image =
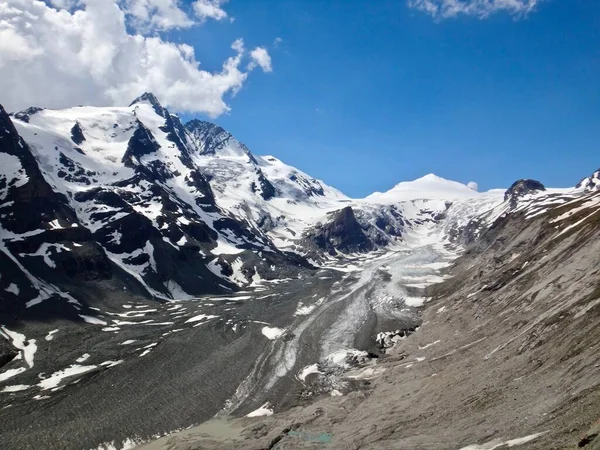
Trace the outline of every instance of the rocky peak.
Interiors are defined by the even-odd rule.
[[[151,132],[138,119],[136,130],[129,141],[127,150],[122,158],[122,162],[128,167],[135,167],[137,161],[139,164],[139,160],[142,156],[156,152],[160,147]]]
[[[540,182],[536,180],[528,179],[521,179],[514,182],[505,193],[504,198],[505,202],[506,201],[510,200],[512,204],[516,203],[519,198],[527,194],[546,190],[545,186]]]
[[[582,179],[575,188],[587,191],[593,191],[600,190],[600,168],[591,175]]]
[[[129,106],[132,106],[139,103],[149,103],[153,108],[157,114],[165,118],[168,114],[167,110],[162,106],[156,96],[152,93],[146,92],[134,100]]]
[[[31,107],[29,108],[24,110],[16,113],[14,115],[15,118],[24,122],[29,123],[30,117],[31,116],[41,111],[43,111],[43,108],[37,107]]]
[[[239,153],[245,154],[253,163],[257,164],[257,161],[247,147],[242,143],[238,141],[228,132],[219,125],[210,122],[194,119],[185,124],[185,127],[190,134],[197,147],[202,154],[215,155],[219,153],[228,147]]]
[[[317,224],[314,229],[310,230],[305,237],[305,242],[332,255],[336,255],[338,251],[345,253],[363,253],[373,250],[375,247],[364,232],[356,217],[353,208],[349,206],[340,210],[330,213],[328,222]]]

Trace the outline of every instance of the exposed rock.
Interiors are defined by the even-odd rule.
[[[29,123],[30,117],[35,114],[36,114],[41,111],[43,111],[43,108],[35,107],[31,107],[27,109],[16,113],[14,115],[15,118],[24,122]]]
[[[71,138],[73,142],[77,145],[79,145],[85,141],[86,140],[83,131],[79,122],[75,122],[77,123],[72,127],[71,132]]]
[[[304,238],[305,242],[325,251],[331,255],[335,255],[339,252],[346,253],[363,253],[373,250],[375,247],[366,235],[356,219],[352,207],[347,207],[329,214],[327,222],[318,224],[314,229],[308,231]]]
[[[161,148],[150,131],[146,128],[144,124],[137,120],[136,129],[128,144],[127,150],[122,158],[122,162],[128,167],[135,167],[139,165],[139,161],[141,157],[154,153]]]
[[[540,182],[535,180],[527,179],[521,179],[514,182],[505,193],[504,198],[505,201],[510,201],[511,205],[516,205],[519,198],[527,194],[546,190],[545,186]]]
[[[576,186],[577,189],[581,189],[587,191],[593,191],[600,190],[600,169],[589,176],[582,179]]]

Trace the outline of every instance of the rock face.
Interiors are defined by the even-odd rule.
[[[537,180],[519,180],[505,192],[476,193],[464,185],[429,175],[363,199],[350,199],[337,190],[271,156],[258,157],[217,124],[194,120],[185,125],[147,92],[127,107],[52,110],[33,108],[10,116],[0,106],[0,398],[1,448],[33,448],[55,435],[51,448],[98,448],[99,443],[136,436],[150,437],[214,416],[225,403],[230,412],[246,414],[261,396],[277,393],[276,412],[326,393],[344,395],[262,419],[243,419],[228,426],[247,428],[234,439],[183,443],[201,448],[304,448],[324,433],[333,448],[459,448],[479,443],[491,449],[527,436],[537,449],[595,442],[599,384],[597,373],[599,244],[600,170],[583,180],[575,189],[547,191]],[[294,390],[307,378],[326,377],[318,389]],[[148,389],[175,382],[179,392],[155,388],[150,399]],[[337,346],[358,348],[340,358]],[[443,278],[438,265],[455,262]],[[91,416],[100,417],[97,427],[88,427]],[[83,404],[94,404],[93,410],[76,409]],[[128,423],[115,435],[115,424]],[[32,420],[40,426],[25,429]]]
[[[504,200],[509,201],[515,205],[519,198],[524,196],[524,195],[541,191],[545,191],[546,189],[544,185],[538,181],[529,179],[521,179],[514,182],[504,194]]]
[[[181,436],[175,435],[154,448],[184,449],[191,445],[210,450],[263,449],[276,442],[278,449],[314,448],[316,440],[333,449],[362,448],[382,450],[393,448],[412,449],[502,448],[518,446],[535,450],[554,448],[598,448],[600,393],[597,349],[600,336],[600,257],[600,192],[582,193],[575,197],[572,190],[561,202],[532,217],[529,210],[532,206],[498,216],[453,264],[446,281],[430,287],[431,300],[423,306],[423,326],[411,334],[398,331],[395,345],[383,333],[377,337],[380,345],[389,349],[379,360],[365,388],[339,397],[321,397],[312,405],[285,410],[268,417],[238,419],[223,425],[230,431],[228,439],[191,429]]]
[[[198,153],[192,138],[176,116],[171,115],[152,94],[145,94],[126,108],[98,108],[98,114],[80,114],[78,108],[62,111],[31,108],[12,117],[0,109],[0,157],[4,163],[0,173],[0,199],[2,206],[0,217],[0,258],[4,261],[0,276],[0,299],[0,310],[29,315],[41,303],[51,299],[68,304],[60,314],[68,316],[105,297],[105,290],[124,290],[131,294],[160,299],[189,298],[206,293],[230,292],[259,278],[294,276],[310,267],[304,259],[280,251],[262,231],[217,205],[210,182],[192,157]],[[256,169],[257,187],[264,199],[274,195],[273,185]],[[69,132],[58,140],[52,123],[58,123]]]
[[[584,178],[576,185],[576,189],[580,189],[586,191],[593,191],[600,190],[600,169],[589,176]]]
[[[339,211],[334,212],[330,214],[326,223],[319,224],[313,229],[309,231],[305,237],[305,241],[311,244],[315,247],[332,255],[336,255],[337,252],[350,253],[364,253],[373,250],[375,247],[366,235],[357,220],[352,207],[346,207]]]

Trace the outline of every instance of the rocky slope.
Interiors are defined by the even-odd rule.
[[[545,193],[535,185],[532,192],[509,190],[498,217],[451,267],[448,281],[427,288],[432,299],[422,307],[422,325],[417,332],[399,341],[370,372],[362,371],[363,387],[343,397],[324,398],[307,407],[296,408],[268,417],[239,419],[234,421],[214,421],[148,445],[144,449],[264,449],[334,448],[339,449],[485,449],[515,447],[537,449],[599,448],[598,423],[600,416],[599,344],[600,340],[600,191],[589,190],[579,194],[562,195]],[[350,371],[346,377],[356,377],[356,371]]]
[[[598,218],[600,187],[598,170],[571,189],[551,189],[534,180],[518,180],[508,189],[481,193],[431,174],[363,199],[353,199],[271,156],[259,157],[217,124],[196,120],[184,124],[151,94],[145,94],[126,107],[49,110],[33,108],[11,115],[0,109],[0,295],[0,448],[25,448],[122,448],[217,417],[275,414],[272,418],[209,422],[199,430],[171,437],[174,448],[300,448],[328,441],[331,448],[453,448],[493,440],[487,447],[550,430],[531,439],[532,445],[569,445],[596,415],[595,313],[598,308]]]

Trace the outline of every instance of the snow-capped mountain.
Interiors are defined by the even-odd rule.
[[[506,212],[555,205],[599,187],[599,171],[586,178],[573,190],[546,190],[538,181],[520,180],[508,189],[478,193],[465,185],[430,174],[414,181],[400,183],[385,193],[375,193],[363,199],[351,199],[334,188],[271,156],[258,157],[220,126],[196,119],[184,124],[160,104],[154,95],[146,93],[126,107],[79,107],[62,110],[49,110],[33,107],[10,116],[3,109],[0,114],[0,155],[2,159],[1,208],[1,257],[5,262],[0,287],[1,296],[24,300],[27,306],[36,305],[53,296],[77,306],[81,297],[104,299],[107,291],[164,299],[185,299],[205,293],[225,292],[265,280],[295,276],[312,266],[308,263],[353,253],[363,253],[440,233],[435,239],[458,245],[466,243]]]
[[[576,189],[587,191],[595,191],[600,190],[600,169],[599,169],[589,176],[584,178],[576,185]]]
[[[4,164],[1,217],[3,254],[23,279],[4,276],[1,281],[2,295],[25,300],[30,307],[54,295],[74,301],[70,294],[75,278],[109,283],[111,289],[127,288],[139,293],[159,298],[185,298],[207,292],[226,291],[262,278],[277,278],[298,273],[299,266],[308,265],[295,255],[282,253],[260,229],[220,207],[202,168],[194,162],[203,158],[178,118],[161,107],[154,96],[146,94],[127,107],[117,108],[80,107],[64,110],[45,110],[34,108],[14,115],[12,119],[2,109],[0,117],[1,136],[0,149]],[[45,283],[49,279],[56,279],[56,284]]]
[[[247,221],[270,236],[280,247],[290,246],[293,240],[298,238],[304,229],[327,212],[341,208],[341,204],[351,201],[339,191],[288,165],[271,156],[258,157],[252,154],[245,145],[236,140],[231,134],[214,124],[197,120],[193,120],[185,125],[195,145],[194,162],[209,179],[218,205]]]
[[[280,410],[300,399],[346,394],[346,370],[354,366],[369,378],[381,367],[373,363],[370,351],[384,350],[415,332],[421,307],[426,308],[450,264],[465,270],[457,282],[444,283],[451,292],[429,313],[436,326],[423,327],[426,333],[446,327],[450,331],[418,347],[419,352],[446,342],[445,357],[471,347],[468,341],[458,348],[456,329],[466,329],[464,320],[471,320],[475,331],[495,325],[497,343],[478,338],[487,351],[477,350],[476,360],[500,350],[511,332],[521,348],[522,321],[511,327],[497,317],[531,312],[529,303],[558,315],[569,302],[587,300],[574,310],[573,321],[597,304],[597,290],[581,270],[597,263],[595,242],[600,206],[599,170],[570,189],[552,189],[535,180],[520,179],[508,188],[481,192],[432,174],[356,200],[271,156],[258,156],[219,125],[197,120],[184,124],[151,94],[144,94],[127,107],[81,107],[58,110],[32,108],[10,115],[0,107],[0,331],[0,411],[5,448],[32,447],[59,432],[63,437],[52,448],[121,448],[220,415],[249,415]],[[581,288],[575,296],[565,290],[563,275]],[[563,273],[564,258],[581,251],[585,252]],[[551,309],[537,302],[549,295],[557,298]],[[461,320],[448,326],[450,310]],[[507,301],[514,302],[515,309],[503,309]],[[538,280],[548,284],[540,294]],[[555,334],[553,318],[548,333]]]

